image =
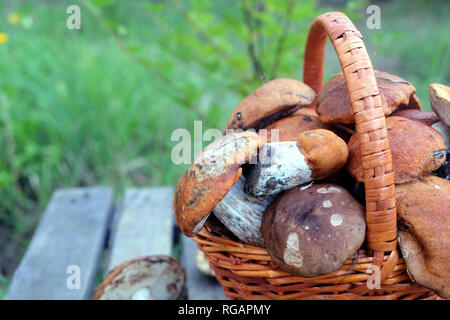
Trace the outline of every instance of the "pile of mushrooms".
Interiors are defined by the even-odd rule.
[[[236,106],[228,121],[226,133],[202,150],[179,180],[175,191],[174,204],[176,221],[184,234],[191,237],[206,226],[240,242],[266,248],[274,263],[281,269],[298,276],[313,277],[336,271],[363,246],[366,233],[363,175],[358,138],[355,132],[355,124],[343,75],[338,74],[325,84],[317,94],[305,84],[293,79],[276,79],[262,85]],[[450,136],[450,92],[448,87],[436,84],[430,85],[431,107],[434,111],[423,111],[414,86],[405,80],[384,72],[375,71],[388,130],[394,168],[398,212],[399,244],[411,278],[446,298],[450,298],[450,275],[447,271],[450,263],[450,171],[448,155]]]

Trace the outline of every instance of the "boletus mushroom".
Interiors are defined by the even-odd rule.
[[[439,168],[444,163],[446,152],[446,147],[442,135],[431,127],[419,122],[402,117],[392,116],[386,119],[387,130],[387,134],[392,153],[392,162],[396,184],[405,183],[415,180]],[[361,164],[360,148],[357,135],[353,135],[348,144],[349,156],[346,168],[353,177],[359,182],[364,182],[364,176]]]
[[[195,256],[195,262],[196,266],[200,272],[208,276],[214,277],[215,276],[215,272],[214,271],[210,266],[210,265],[209,261],[201,250],[198,250]]]
[[[242,173],[242,165],[250,161],[258,154],[259,140],[259,136],[255,132],[249,131],[232,133],[221,136],[205,147],[195,159],[193,163],[184,173],[178,182],[175,191],[174,203],[175,217],[179,227],[185,235],[190,237],[199,231],[202,227],[208,216],[230,190],[238,180]]]
[[[261,232],[264,238],[267,250],[273,261],[282,269],[291,274],[306,277],[312,277],[333,272],[339,269],[347,259],[354,255],[364,242],[366,228],[364,214],[364,208],[343,188],[338,185],[325,183],[296,187],[284,193],[270,204],[264,213],[261,228]]]
[[[334,133],[328,130],[322,129],[315,129],[317,130],[304,131],[297,136],[296,141],[273,142],[267,143],[261,146],[258,159],[258,163],[252,168],[248,176],[246,187],[246,192],[254,196],[259,197],[270,195],[274,195],[284,190],[287,190],[295,186],[309,182],[313,180],[321,180],[342,169],[347,161],[348,151],[346,143]]]
[[[327,123],[333,123],[354,124],[354,118],[343,74],[339,73],[326,83],[319,91],[317,101],[317,111],[322,122]],[[401,78],[387,73],[375,70],[375,75],[384,111],[387,116],[400,107],[409,108],[420,108],[419,100],[412,97],[416,90],[412,84]],[[412,103],[409,102],[412,98]]]
[[[169,256],[147,256],[128,261],[116,267],[108,274],[95,291],[93,299],[96,300],[173,300],[177,299],[181,296],[186,280],[186,275],[184,270],[179,261]]]
[[[268,196],[260,198],[252,197],[244,192],[245,179],[242,175],[242,165],[249,162],[256,156],[258,151],[259,137],[255,132],[246,131],[244,132],[232,133],[217,139],[205,148],[179,180],[176,188],[174,204],[176,220],[182,231],[188,236],[192,236],[200,230],[211,212],[241,241],[263,247],[264,243],[259,229],[263,211],[273,198]]]
[[[407,266],[407,270],[412,279],[422,285],[431,289],[444,298],[450,299],[450,181],[431,175],[427,175],[422,179],[397,186],[395,191],[399,233],[398,232],[399,245]]]
[[[307,106],[314,102],[315,98],[315,92],[308,86],[302,82],[294,79],[280,78],[268,82],[257,89],[239,103],[235,108],[227,124],[227,128],[234,129],[253,129],[258,130],[277,120],[286,116],[294,112],[301,107]]]

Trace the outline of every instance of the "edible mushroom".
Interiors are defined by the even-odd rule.
[[[231,133],[221,136],[205,147],[195,159],[192,165],[187,169],[179,180],[176,187],[174,201],[175,218],[181,230],[185,235],[190,237],[199,231],[202,227],[208,216],[216,206],[226,195],[242,174],[242,165],[250,161],[257,155],[259,143],[259,136],[255,132],[250,131]]]
[[[302,82],[294,79],[280,78],[268,82],[258,88],[248,96],[241,101],[235,108],[227,124],[227,128],[236,129],[259,129],[264,127],[273,122],[290,114],[302,107],[307,106],[314,102],[315,98],[315,92],[308,86]]]
[[[262,145],[259,152],[258,163],[251,170],[248,177],[246,185],[246,192],[254,196],[259,197],[270,195],[274,195],[284,190],[315,180],[320,180],[329,176],[343,168],[347,160],[348,155],[348,151],[346,143],[334,133],[328,130],[322,129],[315,129],[317,130],[305,131],[298,135],[296,141],[272,142]]]
[[[231,133],[216,140],[205,148],[179,180],[175,193],[174,207],[176,220],[182,231],[188,236],[194,235],[201,229],[211,212],[241,241],[259,246],[265,245],[259,229],[263,211],[273,198],[268,196],[257,198],[250,196],[244,192],[245,179],[242,175],[242,165],[248,162],[252,163],[258,152],[259,135],[254,132],[245,130],[245,132]]]
[[[128,261],[116,267],[108,274],[95,291],[93,299],[96,300],[171,300],[178,299],[182,293],[186,279],[186,275],[184,270],[179,261],[169,256],[147,256]]]
[[[450,299],[450,181],[431,175],[427,175],[422,179],[412,182],[396,186],[395,194],[398,219],[398,225],[400,232],[398,233],[399,245],[406,263],[408,272],[412,279],[418,283],[433,290],[442,297]]]
[[[261,228],[267,250],[273,261],[282,269],[291,274],[306,277],[312,277],[333,272],[339,269],[347,259],[354,255],[364,242],[366,226],[363,207],[343,188],[338,185],[330,184],[314,184],[310,186],[299,186],[287,191],[269,205],[264,213]]]

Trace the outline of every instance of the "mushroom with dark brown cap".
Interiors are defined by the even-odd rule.
[[[201,250],[197,250],[197,252],[195,256],[195,264],[199,271],[208,276],[214,277],[215,276],[215,272],[214,271],[210,266],[210,265],[209,261],[205,255]]]
[[[322,129],[315,129],[317,130],[304,131],[297,136],[296,141],[272,142],[262,145],[259,152],[258,163],[251,170],[248,176],[246,187],[246,192],[254,196],[259,197],[276,194],[282,191],[287,190],[295,186],[309,182],[313,180],[321,180],[342,169],[347,161],[348,151],[346,143],[334,133],[328,130]]]
[[[349,99],[345,80],[343,74],[340,73],[336,75],[321,88],[318,94],[317,105],[317,111],[320,116],[321,121],[325,123],[336,123],[351,124],[355,123],[351,105]],[[385,114],[389,115],[395,110],[401,107],[412,108],[421,108],[417,98],[409,107],[411,98],[416,90],[412,84],[401,78],[387,73],[375,70],[375,75],[379,90],[382,104]]]
[[[440,119],[446,126],[450,127],[450,87],[440,84],[435,83],[430,85],[429,86],[430,103],[433,110],[438,115]]]
[[[444,163],[446,152],[446,147],[442,135],[431,127],[416,121],[401,117],[392,116],[387,118],[386,121],[388,140],[392,151],[392,164],[395,175],[395,183],[397,184],[409,182],[417,179],[439,168]],[[358,140],[358,136],[354,135],[348,143],[349,157],[346,168],[353,177],[359,182],[364,182],[363,170],[361,164],[360,146]]]
[[[128,261],[116,267],[108,274],[95,291],[93,299],[96,300],[172,300],[177,299],[181,296],[186,280],[186,275],[184,270],[179,261],[169,256],[147,256]]]
[[[261,228],[261,232],[264,238],[267,250],[273,261],[282,269],[291,274],[306,277],[312,277],[333,272],[339,269],[347,259],[354,255],[364,242],[366,226],[364,215],[364,208],[343,188],[338,185],[330,184],[314,184],[310,186],[299,186],[287,191],[269,205],[264,213]]]
[[[395,192],[399,232],[398,235],[400,248],[406,263],[408,272],[412,279],[418,283],[433,290],[442,297],[450,299],[450,185],[450,181],[431,175],[427,175],[422,179],[412,182],[396,186]]]
[[[308,86],[302,82],[294,79],[280,78],[268,82],[257,89],[239,103],[235,108],[227,124],[227,128],[236,129],[259,129],[264,127],[273,122],[290,114],[302,107],[310,105],[315,99],[315,92]]]
[[[256,157],[258,150],[259,137],[255,132],[247,131],[245,132],[228,134],[216,140],[205,148],[187,171],[183,175],[177,185],[174,203],[176,220],[181,229],[187,236],[191,236],[200,230],[211,212],[241,241],[263,247],[264,243],[259,228],[263,211],[273,198],[268,196],[260,198],[252,197],[244,192],[245,179],[242,175],[242,165]],[[219,154],[224,152],[226,154],[220,157],[227,161],[219,161]]]

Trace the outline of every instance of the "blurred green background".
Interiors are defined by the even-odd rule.
[[[450,2],[422,0],[404,1],[385,1],[243,0],[164,0],[8,1],[2,0],[0,7],[0,299],[4,293],[52,191],[57,188],[102,184],[113,186],[118,194],[127,186],[174,185],[187,166],[176,166],[171,161],[171,150],[176,143],[170,140],[173,130],[184,127],[192,132],[194,120],[203,120],[203,130],[210,128],[223,129],[232,110],[239,101],[265,81],[278,77],[302,78],[302,59],[307,33],[312,20],[321,13],[332,10],[344,11],[355,23],[363,35],[375,68],[395,74],[413,83],[424,108],[429,109],[427,87],[431,82],[450,84],[449,34],[450,28]],[[73,3],[81,7],[81,30],[66,29],[66,8]],[[381,30],[369,30],[366,25],[368,4],[377,4],[381,9]],[[327,80],[340,69],[337,59],[329,45],[325,67]]]

